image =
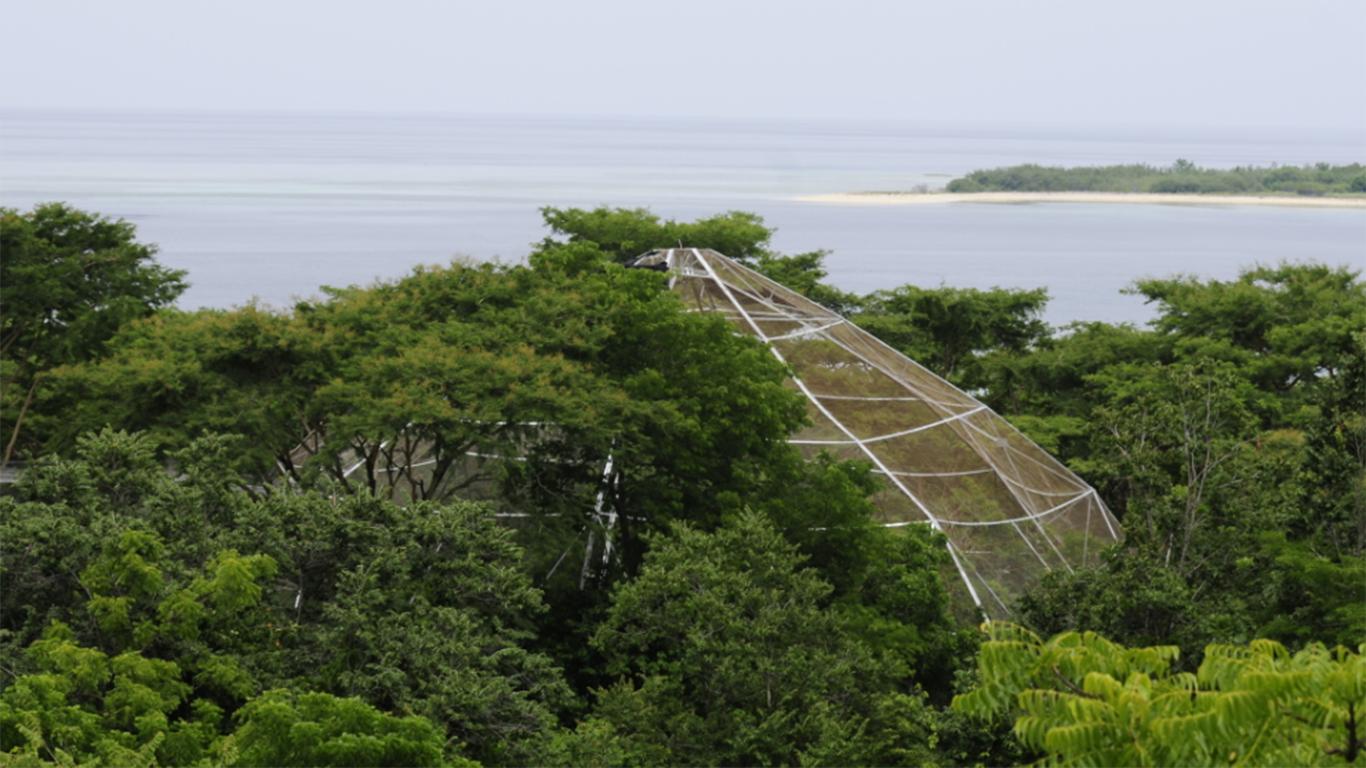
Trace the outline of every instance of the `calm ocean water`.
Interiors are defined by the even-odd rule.
[[[1366,210],[1065,204],[842,207],[792,201],[802,194],[935,186],[970,170],[1024,162],[1052,164],[1169,163],[1180,156],[1208,166],[1366,160],[1366,143],[1359,137],[1257,132],[1238,135],[1133,129],[1086,133],[1061,129],[892,124],[807,123],[509,117],[30,112],[0,112],[0,205],[22,207],[58,199],[135,222],[143,239],[160,244],[162,262],[190,271],[183,307],[238,305],[255,297],[277,307],[316,293],[319,285],[344,285],[403,275],[416,264],[444,262],[455,256],[516,261],[542,236],[539,206],[641,205],[669,217],[693,217],[733,209],[755,211],[779,229],[774,244],[782,250],[830,249],[831,281],[848,290],[867,291],[904,284],[1050,288],[1049,321],[1097,320],[1143,322],[1152,314],[1140,301],[1119,292],[1135,278],[1176,273],[1228,278],[1252,264],[1314,260],[1366,269]]]

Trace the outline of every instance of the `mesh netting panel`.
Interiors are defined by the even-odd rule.
[[[921,400],[888,398],[876,400],[819,397],[818,401],[836,419],[851,431],[855,437],[865,441],[911,429],[926,429],[942,420],[942,415]]]
[[[995,473],[979,473],[970,475],[933,476],[900,476],[901,483],[917,498],[927,505],[939,520],[945,522],[965,521],[976,522],[1006,521],[1021,516],[1019,507],[1010,491]]]
[[[957,477],[959,473],[990,468],[972,446],[960,439],[952,428],[933,428],[867,445],[868,450],[886,465],[888,471],[899,477],[904,473],[925,474],[949,474]]]
[[[823,455],[871,463],[882,487],[873,497],[879,522],[891,527],[928,524],[944,532],[961,586],[951,593],[968,596],[991,617],[1008,617],[1013,599],[1045,572],[1095,563],[1102,549],[1120,539],[1120,528],[1090,486],[983,404],[831,311],[711,250],[680,248],[661,252],[671,270],[673,288],[694,311],[719,312],[741,332],[760,338],[793,372],[788,384],[807,398],[809,424],[791,438],[807,458]]]
[[[818,409],[815,403],[808,400],[806,406],[809,423],[792,436],[792,441],[800,445],[807,444],[819,447],[834,447],[848,444],[847,433],[840,428],[835,422]]]
[[[853,445],[801,444],[799,443],[795,445],[806,459],[813,459],[822,455],[827,455],[831,458],[838,461],[857,461],[868,462],[868,457],[861,449]]]
[[[881,487],[871,498],[877,510],[875,516],[877,521],[886,525],[900,526],[911,524],[924,524],[928,522],[928,518],[913,498],[909,497],[897,486],[884,480]]]
[[[851,353],[826,339],[789,339],[770,342],[772,346],[795,371],[813,394],[821,397],[876,396],[892,397],[906,395],[906,390],[899,383]]]

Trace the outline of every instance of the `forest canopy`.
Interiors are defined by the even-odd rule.
[[[550,234],[521,265],[451,263],[366,287],[333,288],[293,306],[182,311],[171,305],[184,277],[161,268],[130,226],[60,205],[4,213],[6,291],[90,253],[105,253],[116,277],[51,289],[57,310],[7,315],[0,419],[26,469],[0,496],[0,742],[7,764],[276,765],[776,764],[997,765],[1039,761],[1266,765],[1360,763],[1366,697],[1360,657],[1366,625],[1366,286],[1355,271],[1312,263],[1253,266],[1229,281],[1170,275],[1133,284],[1156,312],[1147,327],[1086,322],[1059,329],[1041,322],[1046,292],[908,285],[860,296],[824,284],[823,253],[778,254],[762,218],[742,212],[677,223],[638,209],[545,209]],[[623,267],[633,255],[680,240],[725,252],[834,309],[990,405],[1093,484],[1127,530],[1099,567],[1050,574],[1015,605],[1017,625],[985,625],[946,588],[943,542],[921,526],[890,530],[872,523],[871,467],[861,461],[802,460],[785,439],[806,417],[777,360],[718,318],[685,311],[660,273]],[[594,507],[607,492],[618,515],[610,527]],[[604,487],[602,466],[610,454],[621,479]]]

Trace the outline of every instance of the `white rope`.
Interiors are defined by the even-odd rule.
[[[942,525],[965,527],[989,527],[1007,525],[1013,525],[1038,519],[1052,515],[1081,499],[1091,495],[1093,491],[1088,491],[1075,498],[1042,512],[1018,517],[999,520],[985,521],[962,521],[945,518],[937,518]],[[915,525],[924,525],[930,522],[925,520],[913,520],[885,523],[879,523],[882,528],[900,528]],[[810,530],[826,530],[823,528],[813,528]]]
[[[1102,512],[1102,518],[1111,534],[1113,541],[1119,541],[1119,535],[1115,530],[1111,522],[1113,516],[1106,507],[1097,494],[1096,500],[1100,507]],[[1116,518],[1114,522],[1118,522]]]
[[[1032,517],[1031,521],[1069,572],[1073,571],[1072,567],[1037,517]],[[978,451],[982,458],[996,470],[998,479],[1008,480],[1009,476],[993,458],[989,450],[984,446],[978,444]],[[1005,487],[1022,510],[1030,510],[1035,508],[1013,487],[1007,482]],[[1026,544],[1045,565],[1050,571],[1051,568],[1038,552],[1029,538],[1016,524],[1016,531]],[[1011,450],[1004,453],[1013,473],[1019,474],[1020,470],[1014,461]],[[962,436],[970,441],[976,442],[971,433],[965,432]]]
[[[770,342],[817,334],[827,329],[846,322],[843,318],[815,327],[805,327],[798,330],[772,337],[760,336],[766,342]]]
[[[429,461],[413,463],[413,465],[389,465],[380,470],[385,474],[391,474],[408,469],[418,469],[419,466],[428,466],[436,464],[436,459],[427,459]]]
[[[885,471],[889,470],[878,456],[865,445],[817,400],[813,397],[803,381],[793,372],[792,381],[813,404],[843,432],[856,443],[874,464]],[[720,280],[712,266],[697,249],[692,249],[693,254],[707,270],[711,278],[759,336],[763,336],[757,324],[745,311],[735,299],[729,286]],[[935,530],[942,530],[935,517],[923,503],[894,476],[888,475],[889,479],[906,495],[925,516]],[[982,602],[951,542],[947,541],[949,552],[975,604],[980,607]],[[780,351],[775,347],[770,345],[768,349],[782,363],[790,369]]]
[[[923,520],[915,520],[911,521],[902,521],[890,523],[884,523],[880,525],[885,528],[900,528],[915,525],[925,525],[929,524],[929,521]]]
[[[497,454],[487,453],[472,451],[467,451],[464,455],[471,457],[493,459],[498,460],[524,462],[528,461],[527,457],[515,456],[510,457]]]
[[[816,317],[775,312],[752,312],[749,316],[756,320],[767,321],[782,321],[820,323],[830,318],[820,316]],[[703,313],[722,316],[728,319],[743,320],[743,316],[737,312],[721,309],[691,308],[683,311],[690,313]]]
[[[826,335],[822,338],[837,346],[854,357],[857,361],[874,369],[890,379],[899,386],[913,393],[920,400],[940,406],[947,409],[956,409],[972,406],[962,403],[946,402],[928,397],[920,389],[876,362],[867,358],[834,336]],[[877,339],[851,323],[850,327],[862,338],[866,338]],[[951,385],[918,365],[914,364],[919,368],[938,381],[943,382],[945,387],[954,389]],[[765,304],[776,310],[776,306],[750,294],[745,294],[750,298]],[[915,364],[899,352],[892,350],[899,357]],[[982,404],[969,396],[969,404]]]
[[[937,421],[901,431],[865,438],[854,437],[851,441],[831,440],[805,440],[797,439],[789,440],[788,443],[803,445],[843,445],[873,443],[892,439],[920,432],[950,423],[966,417],[985,409],[985,404],[974,409],[944,418]]]
[[[1047,464],[1013,447],[1006,438],[991,433],[970,422],[966,422],[968,427],[991,440],[1002,450],[1017,453],[1025,459],[1057,477],[1070,482],[1079,482],[1078,478],[1063,465],[1059,464],[1062,468],[1062,472]],[[999,420],[1010,424],[1003,418],[998,416]]]
[[[1042,518],[1056,513],[1078,501],[1094,494],[1094,490],[1088,490],[1075,498],[1040,513],[1008,519],[989,521],[961,521],[949,519],[940,519],[941,524],[964,527],[989,527],[1005,525],[1012,525]],[[926,521],[901,521],[881,524],[883,528],[898,528],[928,523]]]
[[[1071,499],[1042,512],[1003,520],[985,521],[961,521],[949,519],[941,519],[941,524],[966,527],[987,527],[1039,520],[1045,517],[1053,515],[1075,503],[1094,494],[1093,488],[1088,490]]]
[[[815,394],[816,399],[827,400],[852,401],[862,401],[879,402],[883,401],[904,402],[922,402],[924,398],[916,397],[892,397],[839,395],[819,394]]]
[[[1052,572],[1053,568],[1025,534],[1018,523],[1011,523],[1012,527],[1014,528],[1016,533],[1044,567],[1046,571]],[[1038,525],[1037,520],[1034,524]]]
[[[349,468],[344,470],[342,474],[343,479],[349,478],[350,475],[357,469],[365,464],[367,459],[363,458]],[[378,450],[382,451],[387,446],[389,441],[384,441],[380,443]]]
[[[1046,491],[1029,486],[1004,473],[1000,476],[1004,481],[1029,493],[1045,496],[1061,497],[1074,495],[1084,489],[1075,488],[1065,491]]]
[[[917,472],[893,471],[891,474],[902,477],[927,478],[956,477],[995,473],[994,469],[988,467],[979,469],[945,472]],[[873,469],[873,473],[881,473],[881,470]]]
[[[800,312],[792,308],[781,305],[776,297],[767,299],[743,288],[732,286],[727,287],[732,290],[753,301],[767,306],[772,312],[773,319],[788,319],[808,321],[826,322],[836,319],[843,319],[837,314],[823,308],[821,313],[813,315]],[[756,318],[763,319],[770,313],[750,313],[739,306],[739,302],[735,302],[736,307],[742,312]]]
[[[1088,495],[1094,495],[1094,491],[1051,455],[1046,456],[1054,466],[1044,463],[1024,452],[1016,448],[1002,438],[991,435],[969,420],[965,422],[974,431],[989,437],[998,446],[1005,451],[1007,460],[1014,465],[1014,454],[1018,453],[1026,459],[1058,478],[1066,481],[1071,484],[1084,486],[1088,490],[1078,496],[1044,512],[1011,519],[1010,521],[989,521],[977,525],[995,525],[1033,520],[1046,540],[1064,563],[1071,567],[1058,550],[1057,545],[1037,521],[1041,517],[1055,512],[1066,507],[1075,502],[1077,498],[1083,498]],[[900,386],[917,395],[921,395],[920,400],[948,409],[952,413],[964,405],[960,403],[950,403],[923,396],[924,394],[919,388],[877,362],[856,351],[838,337],[828,334],[822,334],[821,338],[827,340],[851,355],[857,360],[871,368],[880,372]],[[751,280],[746,283],[744,277],[753,271],[737,264],[733,268],[728,265],[728,269],[740,272],[738,282],[750,288],[750,292],[736,286],[735,290],[750,299],[760,304],[767,305],[770,310],[781,311],[780,307],[775,305],[776,297],[774,301],[768,301],[761,295],[756,295],[766,291],[751,287],[756,284],[769,293],[773,293],[772,289],[764,284],[768,281],[756,274],[757,280]],[[904,360],[927,375],[932,381],[941,382],[945,388],[953,389],[950,385],[915,361],[907,359],[880,339],[855,326],[851,326],[851,331],[862,341],[870,340],[875,344],[896,354],[899,358]],[[991,465],[994,472],[1009,484],[1017,487],[1021,487],[1028,491],[1052,496],[1063,495],[1056,492],[1042,491],[1025,486],[1008,473],[1004,472],[991,458],[990,449],[985,446],[977,445],[975,450]],[[744,313],[743,309],[722,283],[715,271],[704,262],[711,272],[710,276],[718,285],[722,285],[722,289],[740,311]],[[789,441],[798,444],[852,444],[844,441],[795,441]],[[1111,521],[1107,510],[1103,510],[1102,515],[1113,537],[1118,538]],[[1030,507],[1014,490],[1010,490],[1011,494],[1015,496],[1018,504],[1027,511]],[[1027,546],[1039,556],[1031,541],[1020,530],[1020,534]],[[983,409],[990,411],[990,409],[970,398],[968,400],[979,407],[971,409],[973,413]],[[886,474],[891,480],[897,476],[886,468],[882,466],[882,474]],[[822,409],[838,426],[843,427],[832,415]],[[862,442],[855,438],[854,444],[858,445],[866,451]],[[1019,432],[1014,426],[1006,422],[1007,428]],[[976,442],[964,434],[970,445]],[[751,320],[750,324],[758,333],[758,328]],[[992,413],[1001,421],[1006,421],[998,414]],[[912,523],[900,523],[895,525],[903,525]],[[806,394],[811,397],[811,393],[807,390]],[[1046,567],[1047,562],[1043,561]]]
[[[1092,514],[1092,507],[1089,503],[1086,508],[1086,521],[1084,530],[1086,534],[1083,538],[1083,556],[1082,561],[1084,567],[1087,564],[1089,555],[1089,546],[1090,530]]]
[[[995,591],[988,580],[982,577],[973,560],[969,558],[963,558],[977,579],[988,593],[996,602],[1001,608],[1006,615],[1010,615],[1010,610],[1005,603]],[[972,553],[975,554],[991,554],[989,553]]]

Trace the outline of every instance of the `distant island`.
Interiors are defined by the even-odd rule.
[[[1180,159],[1167,168],[1141,164],[1099,166],[1053,167],[1029,164],[974,172],[949,182],[945,191],[952,193],[1009,192],[1107,192],[1116,193],[1319,196],[1345,194],[1366,194],[1366,164],[1334,165],[1324,163],[1308,166],[1237,167],[1230,169],[1201,168],[1187,160]]]
[[[975,171],[949,182],[942,191],[921,186],[909,191],[840,193],[801,197],[802,201],[865,205],[964,202],[993,202],[1008,203],[1043,202],[1153,203],[1303,206],[1316,207],[1366,207],[1366,164],[1335,165],[1324,163],[1302,166],[1237,167],[1229,169],[1202,168],[1187,160],[1179,160],[1167,167],[1139,164],[1099,166],[1057,167],[1029,164]]]

